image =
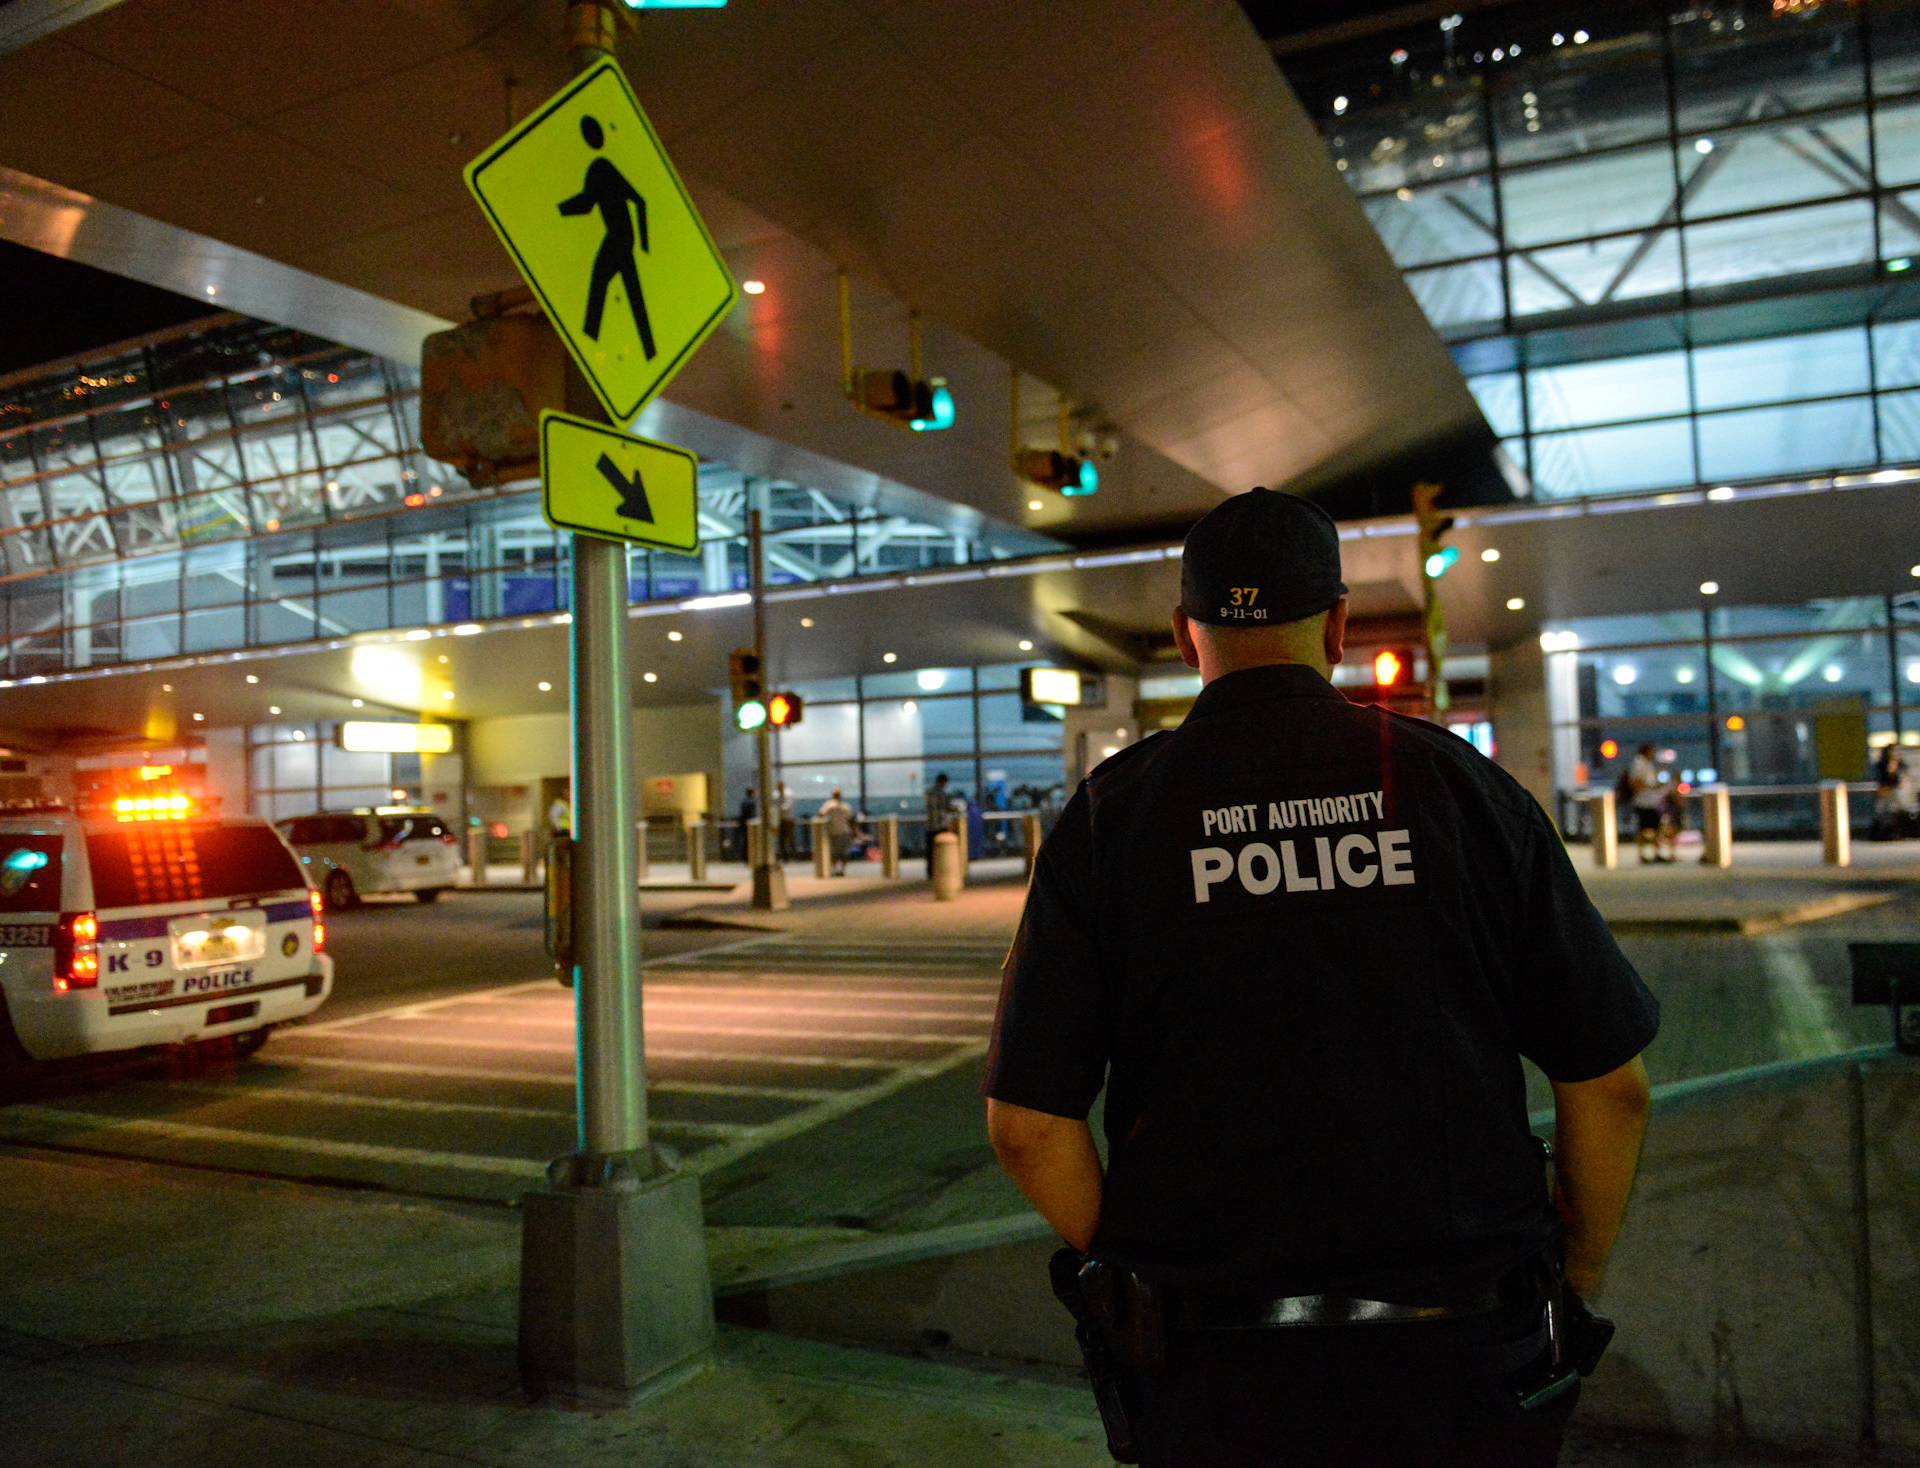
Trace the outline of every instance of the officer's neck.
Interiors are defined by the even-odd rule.
[[[1203,642],[1198,645],[1199,668],[1204,686],[1227,674],[1260,667],[1295,666],[1310,669],[1324,679],[1330,679],[1331,665],[1323,653],[1318,657],[1274,654],[1264,655],[1228,655],[1217,647]]]

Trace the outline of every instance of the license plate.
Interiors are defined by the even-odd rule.
[[[202,925],[181,926],[174,934],[177,965],[184,967],[211,966],[259,958],[264,950],[260,930],[238,923],[222,923],[218,921]]]

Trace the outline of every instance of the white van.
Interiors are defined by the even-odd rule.
[[[300,858],[310,883],[323,893],[328,906],[336,910],[354,906],[364,894],[411,892],[418,902],[429,903],[458,881],[460,861],[457,838],[441,819],[429,811],[402,806],[316,813],[279,821],[279,829]]]
[[[321,897],[309,888],[298,860],[273,828],[261,818],[198,815],[187,796],[165,793],[113,801],[96,810],[0,810],[0,1090],[32,1061],[230,1036],[244,1055],[260,1048],[272,1026],[313,1013],[330,997],[333,964],[325,949]]]

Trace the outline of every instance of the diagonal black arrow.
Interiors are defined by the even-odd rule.
[[[650,503],[639,471],[635,470],[630,481],[623,475],[609,455],[603,451],[597,462],[598,470],[620,496],[621,501],[616,513],[622,517],[651,523],[653,519]]]

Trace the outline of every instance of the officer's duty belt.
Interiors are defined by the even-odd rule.
[[[1273,1299],[1234,1298],[1191,1293],[1180,1298],[1178,1313],[1178,1328],[1193,1330],[1221,1330],[1327,1326],[1347,1326],[1439,1321],[1490,1314],[1502,1307],[1498,1295],[1491,1291],[1448,1305],[1409,1305],[1329,1294],[1306,1295]]]

